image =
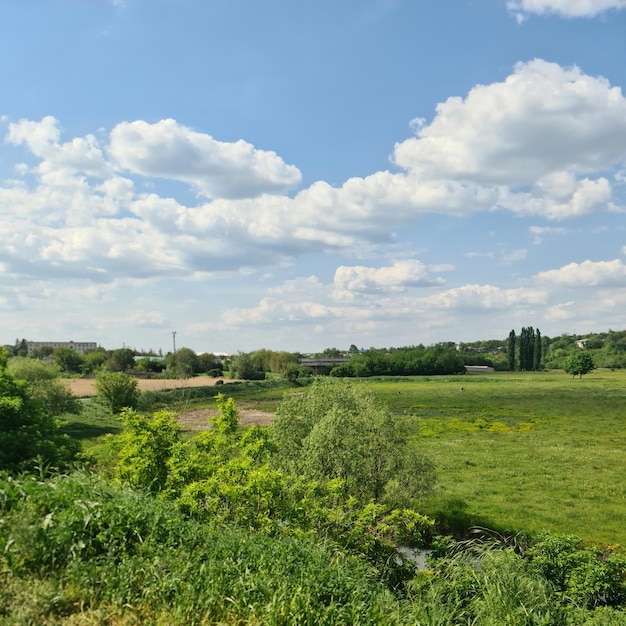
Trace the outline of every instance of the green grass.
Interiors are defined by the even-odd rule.
[[[423,511],[444,520],[453,528],[474,523],[514,532],[544,530],[577,534],[590,541],[626,544],[626,373],[598,371],[578,381],[560,372],[540,374],[500,374],[415,380],[400,383],[378,382],[369,384],[372,391],[406,419],[413,432],[420,434],[419,445],[435,464],[437,475],[436,494],[423,504]]]

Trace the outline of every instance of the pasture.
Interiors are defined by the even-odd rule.
[[[626,372],[597,371],[578,381],[561,372],[541,373],[501,373],[489,375],[418,379],[401,382],[373,382],[368,384],[373,392],[403,417],[421,449],[435,464],[437,476],[436,493],[421,505],[422,511],[444,520],[455,531],[474,524],[514,532],[546,530],[578,535],[592,542],[626,545]]]

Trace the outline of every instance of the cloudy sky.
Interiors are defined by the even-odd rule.
[[[626,325],[626,0],[104,0],[2,0],[0,8],[0,344],[16,340],[96,341],[107,348],[170,349],[173,342],[199,351],[278,350],[315,351],[334,346],[384,347],[507,337],[509,329],[532,325],[546,335],[625,329]]]

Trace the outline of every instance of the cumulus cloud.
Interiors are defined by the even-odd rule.
[[[553,14],[560,15],[564,17],[593,17],[608,10],[615,9],[622,9],[626,8],[626,0],[509,0],[506,7],[515,14],[519,22],[530,14],[542,15],[547,14]]]
[[[588,260],[581,263],[571,263],[560,268],[539,273],[536,277],[540,281],[554,285],[575,288],[605,286],[613,286],[626,287],[626,266],[619,258],[611,261],[601,261],[595,262]]]
[[[394,158],[396,164],[426,178],[438,178],[492,185],[530,185],[550,174],[566,172],[587,173],[610,167],[623,158],[626,135],[626,100],[618,87],[613,87],[603,78],[586,75],[577,67],[564,68],[556,64],[537,59],[526,63],[517,63],[512,74],[502,82],[474,86],[465,99],[453,97],[437,106],[437,115],[431,123],[420,128],[415,137],[395,145]]]
[[[282,193],[298,185],[301,180],[301,173],[295,166],[286,164],[275,152],[256,149],[253,145],[242,140],[235,142],[221,142],[207,134],[195,132],[170,118],[153,124],[144,121],[126,122],[117,125],[111,133],[110,153],[121,167],[136,174],[179,180],[191,184],[204,195],[211,198],[236,198],[255,197],[265,193]]]
[[[336,269],[334,277],[335,298],[340,299],[352,299],[356,293],[401,293],[412,287],[424,287],[442,284],[446,281],[439,277],[432,277],[424,264],[417,260],[403,260],[395,263],[391,266],[377,268],[361,266],[341,266]]]

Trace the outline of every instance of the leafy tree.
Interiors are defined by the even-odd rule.
[[[214,370],[220,370],[220,376],[223,369],[221,361],[212,353],[203,353],[198,355],[197,356],[198,368],[198,372],[208,373]]]
[[[520,370],[525,371],[532,371],[534,364],[534,352],[535,340],[533,327],[523,327],[520,332],[519,345],[519,362]]]
[[[339,479],[346,493],[364,501],[385,496],[394,499],[400,496],[399,483],[405,490],[402,496],[406,501],[426,490],[432,484],[432,472],[430,464],[414,452],[398,427],[389,410],[378,404],[372,396],[363,390],[330,378],[317,378],[307,393],[293,394],[284,397],[277,409],[277,417],[272,427],[274,440],[278,450],[277,459],[280,467],[289,473],[302,475],[307,478],[322,481]]]
[[[582,351],[571,355],[566,362],[564,368],[565,372],[572,375],[574,377],[579,376],[579,378],[595,369],[595,364],[592,356],[588,352]]]
[[[265,378],[265,373],[259,370],[250,354],[240,353],[232,359],[231,368],[237,378],[245,380],[257,380]]]
[[[26,339],[22,338],[21,341],[16,340],[14,352],[15,356],[24,357],[28,356],[28,344]]]
[[[86,351],[82,356],[83,363],[81,369],[84,374],[91,374],[102,368],[108,357],[104,348],[97,348],[97,349]]]
[[[78,450],[78,445],[63,433],[57,421],[42,408],[42,402],[31,395],[27,381],[17,381],[7,370],[7,353],[0,350],[0,470],[17,470],[33,468],[36,464],[61,468],[69,464]]]
[[[138,403],[139,393],[137,386],[137,380],[122,372],[100,372],[96,378],[96,390],[98,398],[115,414],[119,413],[123,408],[135,409]]]
[[[507,351],[508,367],[510,371],[514,371],[516,362],[516,335],[515,330],[511,330],[509,334],[507,345]]]
[[[216,401],[218,405],[218,415],[212,419],[212,424],[217,432],[227,435],[232,434],[237,430],[239,415],[233,398],[227,398],[221,393],[216,396]]]
[[[175,447],[179,442],[180,428],[173,414],[166,411],[160,411],[149,417],[143,415],[130,408],[126,408],[121,411],[120,416],[124,429],[118,441],[118,463],[116,467],[116,477],[136,488],[144,488],[153,493],[160,492],[165,486],[168,476],[168,462]]]
[[[165,364],[161,361],[153,358],[149,356],[145,356],[135,362],[135,368],[140,371],[145,372],[159,373],[165,369]]]
[[[8,362],[8,370],[14,378],[26,381],[31,399],[36,403],[43,414],[50,418],[56,417],[67,413],[74,414],[80,413],[81,406],[79,401],[58,377],[59,373],[56,367],[48,363],[25,357],[15,357]]]
[[[54,350],[53,355],[53,361],[61,370],[63,372],[70,374],[75,374],[80,373],[83,361],[81,355],[71,348],[67,347],[59,347]]]
[[[47,359],[53,355],[54,349],[52,346],[41,346],[32,350],[32,354],[31,352],[31,357],[35,359]]]
[[[120,348],[110,352],[104,365],[107,370],[111,372],[125,372],[133,368],[134,364],[134,358],[135,354],[134,351],[128,348]]]

